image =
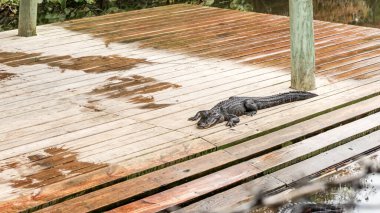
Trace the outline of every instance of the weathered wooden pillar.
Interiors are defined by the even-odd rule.
[[[20,0],[19,11],[18,33],[19,36],[27,37],[36,35],[37,12],[37,8],[38,0]]]
[[[313,18],[313,9],[312,0],[289,0],[289,4],[291,41],[291,62],[292,66],[291,77],[291,87],[298,90],[310,90],[315,89],[315,56],[314,41]]]

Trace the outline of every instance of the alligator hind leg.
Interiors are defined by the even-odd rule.
[[[228,117],[228,121],[226,125],[227,126],[232,127],[236,126],[236,124],[240,122],[240,120],[238,116],[231,114],[229,114]]]
[[[246,112],[245,115],[252,116],[256,114],[258,109],[258,108],[257,104],[252,100],[248,99],[244,101],[244,107],[246,108]]]

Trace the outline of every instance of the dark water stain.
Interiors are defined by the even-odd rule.
[[[36,155],[32,155],[28,156],[28,159],[31,161],[37,161],[42,159],[46,156],[38,154]]]
[[[100,73],[116,71],[127,70],[135,67],[139,64],[144,63],[150,63],[144,59],[139,59],[122,57],[117,55],[103,56],[86,56],[82,57],[74,58],[68,55],[64,56],[41,56],[41,53],[33,53],[11,52],[0,52],[0,62],[8,66],[15,67],[30,65],[42,64],[46,64],[51,67],[58,67],[65,71],[66,69],[73,70],[78,70],[83,71],[87,73]]]
[[[145,97],[141,95],[139,96],[134,97],[128,100],[131,102],[136,103],[149,103],[154,102],[154,98],[153,96],[149,96]]]
[[[167,107],[173,104],[157,104],[152,102],[154,102],[154,98],[153,96],[149,96],[145,97],[140,95],[141,96],[132,97],[134,98],[129,99],[130,102],[135,103],[148,103],[139,107],[139,108],[144,109],[158,109]]]
[[[107,81],[112,81],[106,84],[106,85],[95,88],[92,92],[94,94],[101,94],[110,96],[110,93],[113,93],[126,90],[126,88],[135,86],[139,85],[143,85],[152,82],[156,82],[155,78],[150,78],[137,75],[134,75],[130,77],[117,77],[117,76],[107,79]],[[115,80],[117,82],[111,82]]]
[[[99,87],[94,89],[90,94],[99,94],[104,95],[110,98],[130,97],[133,101],[137,101],[137,102],[142,100],[142,98],[134,95],[139,95],[152,93],[165,90],[171,88],[178,88],[182,86],[168,82],[160,82],[156,79],[142,76],[138,75],[134,75],[129,77],[114,77],[107,80],[110,81],[118,81],[116,82],[111,82]]]
[[[0,81],[3,80],[11,79],[11,78],[16,76],[16,74],[7,72],[1,72],[0,70]]]
[[[78,161],[77,157],[77,153],[62,148],[58,148],[48,148],[43,151],[47,154],[42,154],[32,155],[28,156],[32,169],[36,166],[44,168],[38,168],[38,171],[30,175],[22,177],[18,180],[11,181],[11,186],[19,188],[38,188],[64,179],[68,176],[76,174],[81,174],[97,169],[108,166],[105,164],[97,164],[86,162],[82,162]],[[17,167],[18,163],[14,166]]]
[[[0,172],[1,172],[7,169],[13,169],[18,167],[19,163],[17,162],[10,162],[6,164],[5,165],[0,167]]]
[[[114,55],[112,56],[89,56],[77,58],[72,58],[68,60],[61,62],[53,62],[47,64],[50,66],[54,66],[62,68],[60,69],[82,70],[87,73],[100,73],[114,71],[123,70],[127,70],[136,67],[137,64],[148,63],[145,59],[138,59],[122,57]]]
[[[154,96],[142,96],[152,93],[169,89],[174,89],[182,86],[168,82],[160,82],[156,79],[148,77],[137,75],[133,75],[129,77],[117,77],[117,76],[107,79],[108,83],[102,86],[96,88],[89,94],[97,94],[106,96],[108,98],[128,98],[129,102],[140,104],[141,103],[148,103],[139,107],[142,109],[154,109],[166,107],[172,104],[154,104]]]
[[[0,63],[11,62],[11,61],[20,60],[25,60],[29,58],[33,58],[37,57],[41,55],[41,53],[32,53],[14,52],[0,52]]]
[[[93,103],[88,102],[88,103],[82,106],[83,107],[87,109],[95,112],[99,112],[104,111],[104,109],[99,107],[99,106]]]
[[[14,163],[10,163],[6,164],[6,167],[11,168],[18,168],[16,167],[20,164],[16,162],[12,162]]]
[[[368,73],[354,77],[355,80],[363,80],[372,78],[376,76],[380,75],[380,72],[379,71],[377,72]]]
[[[124,88],[124,89],[119,90],[115,93],[109,95],[111,96],[108,97],[113,98],[126,97],[141,94],[147,94],[165,90],[171,88],[176,88],[180,87],[178,85],[166,82],[159,82],[149,85],[145,85],[139,88],[134,89],[130,90]]]
[[[142,109],[158,109],[167,107],[173,105],[171,104],[161,104],[149,103],[151,104],[147,104],[140,107]]]

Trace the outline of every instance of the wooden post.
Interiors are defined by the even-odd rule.
[[[37,4],[38,0],[20,0],[19,11],[18,33],[19,36],[27,37],[36,35],[37,12]]]
[[[291,77],[291,88],[299,90],[310,90],[315,89],[315,54],[314,43],[313,20],[313,11],[312,0],[289,0],[290,25],[291,39],[291,62],[292,66]]]

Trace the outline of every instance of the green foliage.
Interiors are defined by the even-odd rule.
[[[255,1],[249,0],[205,0],[203,4],[207,6],[210,6],[223,8],[234,9],[244,11],[253,11],[254,9],[253,2]]]
[[[19,0],[0,0],[0,4],[11,4],[18,5],[19,4]]]
[[[18,13],[17,15],[18,9],[18,5],[19,1],[17,0],[0,0],[0,32],[6,30],[14,29],[18,22],[17,21]]]
[[[230,5],[231,10],[232,9],[235,9],[243,11],[253,11],[254,9],[252,2],[253,4],[253,2],[249,0],[233,0]]]
[[[170,4],[190,2],[195,3],[201,3],[200,0],[40,0],[40,3],[38,7],[38,25],[73,19],[97,15],[112,13],[123,11],[133,10],[166,5]],[[0,31],[17,28],[18,6],[20,0],[0,0]]]
[[[39,11],[38,22],[39,24],[56,22],[59,21],[63,21],[69,19],[77,18],[81,18],[89,16],[97,15],[101,13],[101,10],[97,6],[95,0],[43,0],[39,7]]]

